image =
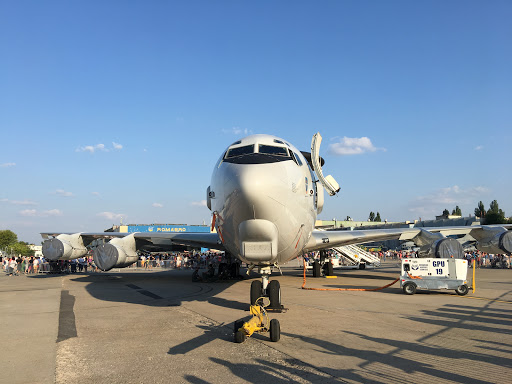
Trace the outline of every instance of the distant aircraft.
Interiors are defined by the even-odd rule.
[[[212,227],[216,227],[217,233],[118,233],[114,232],[90,233],[41,233],[46,240],[43,244],[43,255],[50,260],[69,260],[84,256],[88,251],[87,247],[94,239],[111,238],[110,242],[96,247],[94,251],[94,259],[97,266],[103,270],[126,267],[136,262],[138,258],[137,251],[148,247],[164,249],[172,244],[193,245],[223,250],[243,261],[260,273],[263,280],[252,281],[250,299],[252,305],[260,296],[268,296],[271,308],[281,307],[280,283],[276,280],[269,281],[272,266],[283,264],[307,252],[327,249],[339,246],[391,239],[410,240],[420,247],[419,255],[425,257],[463,257],[463,249],[457,239],[445,236],[458,235],[470,235],[477,241],[476,248],[491,253],[512,253],[512,232],[509,225],[495,226],[448,227],[424,229],[415,228],[339,231],[319,231],[314,228],[317,215],[321,212],[324,204],[324,189],[330,195],[335,195],[341,189],[332,176],[323,177],[322,168],[324,161],[319,155],[322,136],[318,133],[313,136],[310,152],[301,152],[285,140],[269,135],[253,135],[234,142],[224,151],[215,165],[210,185],[207,189],[207,206],[213,213]]]

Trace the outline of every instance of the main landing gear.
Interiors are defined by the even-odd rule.
[[[258,299],[262,297],[266,297],[269,299],[270,303],[266,309],[274,311],[282,311],[283,307],[281,303],[281,295],[280,284],[278,280],[269,281],[269,277],[271,273],[271,267],[263,267],[259,269],[259,272],[262,276],[262,281],[255,280],[251,283],[250,298],[250,305],[256,305]]]
[[[313,277],[321,277],[322,275],[322,271],[324,276],[334,276],[333,267],[333,266],[332,262],[328,259],[327,258],[327,252],[321,249],[320,254],[320,261],[315,260],[313,263]]]

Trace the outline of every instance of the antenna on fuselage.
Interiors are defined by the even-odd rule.
[[[330,175],[324,177],[322,171],[321,162],[319,154],[320,146],[322,138],[319,132],[313,135],[311,146],[311,162],[314,170],[319,180],[323,186],[330,196],[333,196],[340,191],[340,187],[336,180]]]

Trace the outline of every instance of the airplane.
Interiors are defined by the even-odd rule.
[[[301,152],[287,141],[271,135],[258,134],[246,137],[231,144],[222,154],[214,167],[210,185],[207,189],[207,206],[213,213],[212,228],[216,228],[216,233],[121,233],[111,232],[89,233],[40,233],[44,239],[43,254],[47,260],[70,260],[84,256],[95,239],[110,238],[109,242],[96,247],[93,254],[96,265],[103,270],[126,267],[138,261],[138,250],[149,249],[164,249],[174,244],[198,246],[223,250],[247,264],[250,270],[257,269],[262,279],[251,282],[250,301],[252,306],[261,295],[269,298],[271,308],[281,308],[281,296],[279,280],[270,280],[272,266],[279,266],[307,252],[322,251],[339,246],[394,239],[413,241],[420,248],[419,257],[449,257],[462,258],[465,252],[457,239],[449,236],[470,236],[475,240],[477,249],[490,253],[512,253],[512,225],[423,228],[402,228],[342,231],[324,231],[315,229],[316,216],[322,211],[324,203],[324,189],[330,197],[339,192],[340,186],[331,175],[324,177],[322,169],[325,162],[319,154],[322,137],[316,132],[311,143],[311,152]]]

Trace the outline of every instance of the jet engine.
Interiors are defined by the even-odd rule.
[[[429,245],[422,247],[421,246],[419,252],[418,250],[419,257],[432,258],[463,258],[464,252],[461,244],[455,239],[445,238],[435,241]]]
[[[56,238],[45,240],[42,246],[42,251],[45,258],[50,261],[63,260],[70,260],[78,258],[87,254],[87,249],[84,245],[80,232],[75,234],[59,234]]]
[[[477,249],[483,252],[495,254],[512,253],[512,231],[509,231],[502,227],[497,227],[499,228],[484,229],[485,236],[480,237],[476,245]]]
[[[440,233],[432,233],[422,229],[419,234],[412,239],[420,248],[418,252],[418,257],[425,258],[463,258],[464,254],[462,245],[455,239],[447,238]]]
[[[134,263],[138,260],[138,256],[136,252],[136,245],[134,236],[133,234],[122,238],[114,238],[109,243],[103,244],[95,248],[94,251],[93,256],[95,264],[103,271],[107,271],[113,268],[124,268]]]

